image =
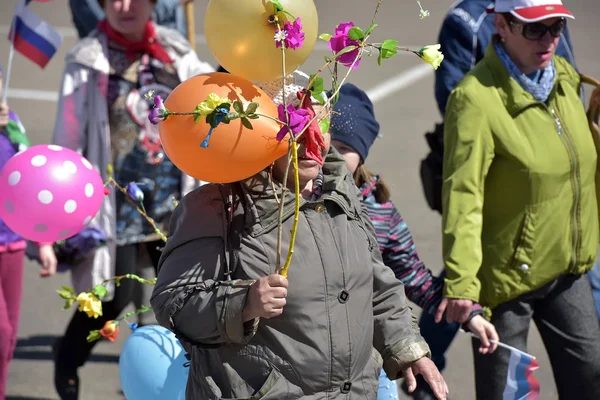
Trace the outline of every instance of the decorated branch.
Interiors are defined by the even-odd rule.
[[[378,1],[372,21],[362,27],[351,21],[339,23],[332,32],[319,34],[317,10],[312,0],[245,0],[210,0],[205,17],[205,33],[208,45],[215,58],[229,73],[211,73],[195,76],[178,85],[165,100],[148,92],[145,97],[154,104],[147,118],[158,127],[162,146],[171,161],[184,173],[198,180],[215,183],[228,183],[244,180],[268,168],[277,159],[288,155],[288,167],[277,197],[280,205],[279,213],[276,267],[280,274],[287,277],[293,256],[299,218],[301,198],[299,182],[298,149],[301,143],[306,150],[305,156],[322,164],[323,135],[329,131],[329,116],[338,97],[340,89],[351,73],[361,66],[366,56],[376,53],[378,65],[404,51],[415,55],[436,69],[444,59],[438,44],[415,49],[401,46],[396,39],[373,40],[378,28],[376,18],[383,1]],[[135,181],[123,186],[116,182],[109,165],[106,182],[83,175],[74,187],[82,186],[79,192],[96,201],[72,218],[57,218],[50,224],[28,222],[27,228],[40,234],[34,240],[56,242],[57,249],[84,248],[85,252],[71,256],[84,257],[105,243],[106,237],[88,225],[100,207],[98,192],[108,195],[111,186],[117,189],[148,222],[162,241],[168,238],[145,211],[143,192]],[[102,300],[107,294],[106,285],[113,281],[118,287],[122,279],[131,279],[146,284],[155,284],[155,280],[146,280],[132,274],[111,278],[85,292],[78,293],[65,286],[58,293],[65,301],[65,309],[78,303],[78,309],[93,319],[102,315]],[[293,172],[295,207],[289,247],[284,258],[282,252],[283,208],[288,170]],[[117,340],[120,324],[124,321],[134,328],[127,318],[151,310],[147,305],[116,320],[108,321],[102,329],[90,332],[88,340]],[[309,57],[317,40],[326,41],[331,53],[315,73],[306,76],[297,70]],[[90,163],[75,152],[55,162],[66,171],[84,171]],[[296,76],[302,76],[302,86],[287,94],[288,82]],[[65,212],[73,214],[82,207],[78,199],[75,205],[63,202]],[[18,165],[44,165],[40,157],[35,160],[28,158]],[[427,18],[430,13],[417,1],[419,18]],[[13,184],[22,178],[17,166],[9,181]],[[46,149],[39,156],[54,156],[61,151]],[[87,241],[85,246],[77,246],[69,240]],[[48,201],[49,196],[40,194],[39,201]],[[66,161],[72,161],[78,168],[73,169]],[[44,234],[51,225],[52,235]]]
[[[324,147],[323,136],[329,129],[329,114],[336,101],[340,88],[353,70],[359,67],[364,55],[376,51],[378,64],[397,55],[399,51],[411,52],[437,70],[443,59],[439,45],[425,46],[418,50],[400,46],[397,40],[388,39],[378,42],[369,40],[378,26],[374,21],[383,1],[378,2],[371,24],[365,30],[352,22],[341,22],[332,33],[319,34],[319,39],[326,41],[332,53],[318,71],[310,76],[306,87],[296,93],[301,102],[298,107],[288,103],[288,95],[285,91],[288,72],[292,72],[307,59],[310,50],[303,57],[296,54],[307,46],[312,50],[316,37],[310,34],[316,23],[312,1],[297,1],[271,0],[266,6],[270,14],[265,23],[258,23],[254,14],[246,15],[227,13],[228,19],[223,21],[221,13],[230,2],[210,2],[205,21],[219,21],[228,24],[234,30],[240,24],[249,29],[245,37],[261,37],[262,42],[246,43],[235,35],[228,35],[231,42],[222,37],[213,40],[207,35],[208,44],[216,58],[232,75],[215,73],[213,77],[200,82],[186,81],[181,86],[188,84],[196,89],[193,95],[191,91],[183,91],[193,98],[210,89],[210,81],[226,82],[230,90],[207,93],[206,98],[192,110],[181,109],[182,101],[178,101],[180,88],[175,89],[166,103],[158,96],[154,98],[155,107],[150,114],[150,122],[158,124],[169,155],[174,163],[186,171],[187,159],[178,159],[178,152],[169,152],[169,142],[175,135],[180,142],[205,150],[196,150],[197,159],[204,159],[212,154],[221,154],[229,165],[223,167],[228,170],[235,169],[228,177],[221,173],[216,179],[211,179],[211,173],[197,165],[187,171],[199,179],[217,183],[226,183],[248,178],[266,167],[287,152],[294,176],[295,211],[288,254],[282,266],[282,214],[283,202],[280,202],[280,213],[276,268],[286,278],[293,254],[299,216],[300,192],[298,177],[298,142],[302,142],[306,149],[306,156],[322,164],[320,149]],[[244,82],[243,86],[236,86],[234,80],[242,78],[260,80],[253,66],[265,58],[270,63],[260,77],[271,71],[269,78],[281,81],[281,103],[277,107],[277,114],[273,113],[273,102],[266,96],[260,96],[260,101],[246,98],[246,88],[251,86],[254,92],[259,93],[271,84]],[[261,157],[255,168],[238,171],[231,154],[237,152],[236,143],[254,141],[253,148]],[[247,65],[243,60],[230,58],[233,49],[246,46],[262,54]],[[277,133],[273,136],[268,135],[273,125],[262,126],[260,132],[250,134],[254,127],[249,120],[266,120],[278,124]],[[238,118],[242,126],[236,125],[234,131],[223,131],[222,140],[213,149],[210,145],[211,137],[219,137],[222,124],[229,125]],[[205,124],[206,128],[192,129],[189,123],[169,124],[169,120],[180,116],[191,116],[195,124]],[[183,135],[189,130],[204,134],[199,142],[191,143]],[[325,70],[330,72],[332,90],[326,95],[324,78],[320,76]],[[429,13],[418,1],[420,19],[428,17]],[[255,8],[263,19],[265,10],[256,2]],[[340,80],[340,66],[348,69]],[[205,168],[219,168],[206,160]],[[316,100],[321,107],[315,111],[312,100]],[[273,64],[280,64],[280,71],[273,72]],[[285,196],[286,186],[282,185],[281,197]],[[270,39],[259,36],[270,32]],[[256,35],[250,34],[260,28],[261,33]],[[275,49],[280,54],[275,62]],[[284,153],[272,149],[285,149]],[[300,8],[297,3],[306,3]],[[312,22],[308,25],[303,18]]]

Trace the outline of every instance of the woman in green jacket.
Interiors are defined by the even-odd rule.
[[[452,93],[446,110],[444,164],[443,213],[443,250],[447,275],[444,294],[448,300],[447,319],[463,321],[475,300],[487,307],[501,340],[525,351],[531,319],[535,321],[549,354],[560,398],[571,399],[600,399],[600,326],[594,307],[589,279],[584,273],[593,267],[599,240],[599,230],[595,180],[597,154],[579,94],[580,77],[567,61],[553,54],[570,13],[558,0],[539,0],[535,2],[520,0],[497,0],[495,4],[495,24],[498,31],[481,62],[464,78]],[[478,399],[502,399],[506,385],[510,351],[500,349],[492,355],[481,356],[475,352],[476,387]]]

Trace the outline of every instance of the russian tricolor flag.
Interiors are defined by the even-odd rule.
[[[23,3],[18,3],[10,34],[9,39],[13,39],[14,49],[41,67],[44,68],[57,51],[62,44],[63,40],[63,36],[47,22],[43,20]],[[42,0],[32,0],[35,1],[44,1]]]
[[[508,369],[506,386],[503,395],[503,400],[539,400],[540,385],[532,372],[539,368],[539,364],[536,359],[524,353],[518,353],[511,350],[511,354]]]

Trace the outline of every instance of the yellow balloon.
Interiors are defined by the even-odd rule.
[[[256,82],[263,82],[273,80],[283,76],[282,71],[282,52],[276,45],[274,37],[277,25],[273,23],[274,4],[267,0],[210,0],[206,13],[204,28],[208,46],[219,64],[231,73]],[[318,35],[318,14],[313,0],[279,0],[284,10],[294,17],[301,19],[302,29],[305,35],[304,42],[300,48],[286,51],[286,73],[290,73],[295,70],[306,61],[313,49]],[[285,16],[289,21],[294,22],[291,16]],[[278,13],[279,19],[285,15]]]

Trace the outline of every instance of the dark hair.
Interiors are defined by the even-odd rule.
[[[373,181],[374,174],[367,169],[364,164],[360,164],[357,168],[353,175],[355,182],[358,187],[362,187],[366,183]],[[387,203],[390,199],[391,194],[390,190],[383,180],[379,179],[376,184],[374,190],[374,195],[377,203],[382,204]]]

